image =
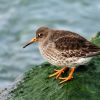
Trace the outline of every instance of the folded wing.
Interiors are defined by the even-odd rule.
[[[68,34],[57,39],[56,40],[55,42],[54,40],[55,45],[55,49],[59,50],[63,56],[70,57],[74,57],[72,56],[79,57],[90,57],[95,56],[100,54],[100,47],[97,46],[93,44],[81,36],[76,34],[77,33],[72,33],[74,34],[68,35]]]

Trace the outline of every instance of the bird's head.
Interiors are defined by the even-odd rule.
[[[44,41],[44,40],[48,35],[50,29],[47,27],[39,27],[41,28],[37,29],[36,33],[36,37],[32,38],[31,41],[30,41],[24,46],[22,47],[24,48],[33,43],[38,42],[40,43]]]

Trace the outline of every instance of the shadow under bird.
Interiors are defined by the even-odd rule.
[[[56,80],[57,78],[63,81],[59,82],[62,83],[72,79],[73,77],[73,73],[75,70],[76,66],[82,65],[86,63],[91,60],[92,57],[95,56],[100,55],[100,47],[97,46],[93,44],[89,41],[83,37],[76,33],[69,31],[63,30],[59,30],[51,29],[47,27],[40,27],[36,32],[36,37],[32,38],[33,39],[22,48],[24,48],[29,45],[35,42],[38,42],[39,44],[39,49],[44,58],[50,63],[57,66],[62,66],[62,69],[60,70],[54,70],[55,72],[48,77],[51,77],[56,76]],[[70,68],[71,69],[69,74],[68,77],[61,77],[61,74],[68,68]]]

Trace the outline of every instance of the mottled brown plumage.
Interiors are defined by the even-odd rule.
[[[52,41],[55,45],[55,49],[59,50],[59,51],[63,52],[62,55],[66,57],[74,57],[72,56],[79,57],[89,57],[94,56],[100,54],[100,47],[97,46],[93,44],[87,40],[83,37],[76,33],[68,31],[60,30],[56,30],[50,29],[46,27],[42,27],[37,30],[37,34],[42,33],[46,35],[48,35],[48,40],[46,41],[47,45],[50,41],[50,44]],[[71,53],[70,55],[65,51],[69,51],[70,49]],[[38,39],[38,34],[37,37]]]
[[[77,64],[78,65],[79,65],[87,63],[93,56],[100,55],[100,47],[97,46],[93,44],[83,37],[76,33],[68,31],[63,30],[59,30],[51,29],[47,27],[43,27],[39,28],[36,32],[36,38],[33,38],[28,44],[23,47],[25,47],[30,44],[37,41],[39,42],[39,48],[41,53],[45,59],[49,62],[54,65],[61,66],[64,68],[60,70],[56,70],[56,73],[53,74],[48,77],[51,77],[56,75],[56,79],[57,78],[63,73],[66,68],[67,67],[63,67],[66,66],[72,69],[71,72],[68,77],[64,78],[59,78],[63,80],[61,83],[62,83],[69,80],[73,78],[72,75]]]
[[[65,51],[65,55],[66,55],[66,51],[69,50],[73,51],[72,52],[72,55],[69,56],[71,57],[75,56],[76,57],[83,57],[92,56],[97,54],[100,53],[100,47],[95,46],[95,45],[88,41],[84,38],[80,36],[76,35],[75,34],[77,33],[72,33],[75,35],[69,35],[71,34],[64,36],[60,37],[59,39],[55,41],[56,48],[59,50],[64,51]],[[68,31],[64,32],[67,33],[67,32]]]

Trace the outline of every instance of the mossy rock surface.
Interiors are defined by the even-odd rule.
[[[25,73],[25,78],[24,76],[23,82],[22,82],[18,85],[16,89],[12,90],[10,94],[11,94],[11,96],[12,100],[100,100],[100,56],[96,56],[98,57],[95,57],[90,61],[88,65],[81,66],[77,68],[73,76],[74,76],[74,79],[63,84],[59,84],[60,80],[58,78],[57,81],[54,77],[52,78],[48,78],[48,76],[52,73],[54,69],[59,69],[62,67],[59,67],[53,66],[47,63],[42,64],[37,66],[33,66],[33,68],[32,69]],[[100,37],[99,35],[96,39],[92,39],[93,42],[99,45],[100,45],[100,42],[97,41],[100,41]],[[68,71],[66,71],[62,76],[64,77],[68,75]]]
[[[98,32],[96,36],[94,38],[93,37],[91,41],[95,44],[99,46],[100,46],[100,32]]]

